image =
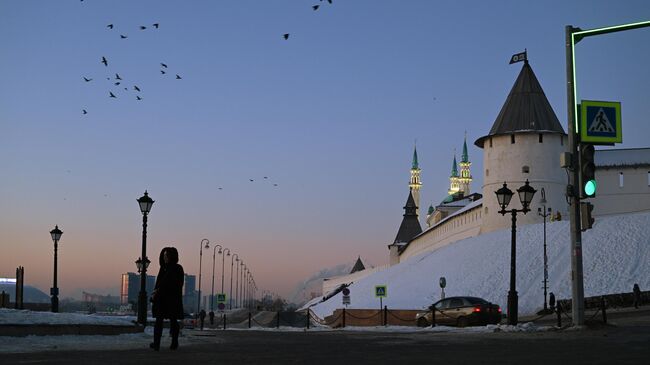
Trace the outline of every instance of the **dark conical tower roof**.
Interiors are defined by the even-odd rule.
[[[510,134],[517,132],[522,133],[530,132],[537,133],[542,132],[551,133],[566,134],[545,95],[543,90],[536,77],[530,65],[526,61],[488,135],[478,139],[474,144],[483,149],[484,140],[488,137],[497,135]]]
[[[350,274],[354,273],[358,271],[362,271],[365,270],[365,267],[362,262],[359,256],[356,262],[351,270]]]
[[[407,243],[414,237],[422,232],[422,229],[419,222],[417,212],[416,214],[417,207],[415,203],[414,199],[410,190],[406,205],[404,207],[405,213],[404,213],[402,222],[400,226],[396,237],[394,243]]]

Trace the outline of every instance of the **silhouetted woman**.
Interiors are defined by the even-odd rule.
[[[153,315],[156,319],[154,329],[154,342],[149,346],[158,352],[163,329],[163,323],[164,319],[170,319],[170,334],[172,338],[170,349],[174,350],[178,348],[178,338],[180,330],[178,320],[183,318],[182,289],[184,281],[184,271],[181,265],[178,264],[179,259],[177,249],[173,247],[164,247],[159,256],[160,269],[156,279],[155,288],[152,295],[152,311]]]

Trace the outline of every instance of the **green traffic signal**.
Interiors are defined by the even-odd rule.
[[[584,191],[585,195],[589,197],[593,197],[595,194],[597,185],[595,180],[590,180],[586,182],[584,186]]]

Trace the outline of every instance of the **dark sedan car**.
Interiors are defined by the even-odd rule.
[[[501,309],[498,305],[490,303],[482,298],[472,297],[450,297],[441,300],[435,303],[425,312],[418,313],[416,316],[417,325],[421,327],[430,326],[432,323],[432,309],[435,308],[435,321],[436,325],[446,325],[462,327],[473,325],[479,325],[496,324],[501,321]]]

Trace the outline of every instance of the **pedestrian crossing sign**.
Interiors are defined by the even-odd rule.
[[[216,296],[217,303],[225,303],[226,301],[226,294],[224,293],[217,293]]]
[[[580,111],[579,115],[580,123],[580,136],[581,142],[595,144],[610,144],[622,142],[621,113],[621,102],[593,101],[583,100],[580,105]]]
[[[385,285],[378,285],[376,286],[375,287],[375,296],[381,298],[387,297],[387,286]]]

